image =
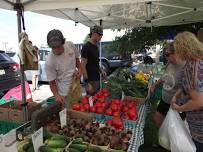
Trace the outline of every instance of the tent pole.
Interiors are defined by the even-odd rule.
[[[22,101],[22,105],[23,115],[23,119],[24,123],[28,121],[28,115],[27,104],[26,99],[25,84],[25,78],[24,71],[24,67],[21,63],[20,65],[21,79],[21,85]],[[16,12],[17,10],[17,16],[18,32],[18,37],[19,43],[21,39],[20,36],[21,31],[22,33],[21,22],[21,15],[22,15],[21,13],[22,9],[21,7],[17,7]],[[17,5],[21,6],[18,4],[20,4],[20,0],[17,0]]]
[[[101,57],[102,59],[102,52],[101,41],[100,39],[99,47],[99,51],[100,55],[99,53],[100,59],[100,67],[102,67],[102,62]],[[100,73],[100,89],[102,89],[102,73]],[[102,26],[102,19],[100,19],[100,26]],[[103,70],[102,68],[101,70]]]

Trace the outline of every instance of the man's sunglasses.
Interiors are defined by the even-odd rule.
[[[97,33],[99,36],[103,36],[103,34],[97,32]]]

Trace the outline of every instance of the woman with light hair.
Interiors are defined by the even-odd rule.
[[[183,71],[184,75],[182,79],[182,89],[179,89],[175,95],[172,100],[172,107],[178,111],[185,112],[186,112],[186,119],[189,125],[190,132],[197,149],[197,152],[203,152],[203,44],[199,41],[195,35],[189,32],[182,32],[184,33],[179,33],[175,38],[174,42],[175,52],[178,58],[179,58],[179,62],[186,61],[185,67],[184,67]],[[184,100],[180,100],[184,103],[178,103],[179,98],[186,99]]]

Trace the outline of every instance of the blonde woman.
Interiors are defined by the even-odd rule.
[[[186,112],[186,117],[192,137],[197,149],[197,152],[203,152],[203,44],[197,39],[195,35],[189,32],[182,32],[184,33],[179,33],[175,38],[174,42],[175,52],[178,58],[179,58],[179,62],[186,61],[185,67],[184,67],[183,71],[184,75],[182,79],[182,89],[178,90],[178,91],[175,95],[172,100],[172,107],[177,110],[179,111]],[[180,97],[182,91],[182,97],[186,98],[182,104],[177,103],[177,102]]]

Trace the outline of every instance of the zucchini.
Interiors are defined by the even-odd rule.
[[[88,148],[88,152],[92,152],[90,151],[97,152],[102,152],[101,148],[94,146],[89,146]]]
[[[112,150],[109,152],[124,152],[124,150]]]
[[[47,146],[43,146],[39,147],[39,152],[62,152],[65,150],[62,148],[55,148]]]
[[[24,144],[22,148],[23,148],[24,151],[26,151],[33,145],[29,143],[25,143],[27,144]]]
[[[72,144],[68,147],[79,150],[81,152],[88,150],[87,149],[87,145],[83,144]]]
[[[83,142],[82,138],[77,138],[71,142],[73,143],[71,144],[83,144]]]
[[[73,148],[68,148],[68,152],[82,152],[78,150]]]
[[[45,141],[45,145],[56,148],[64,148],[67,144],[68,143],[64,140],[51,140],[49,139]]]
[[[68,143],[67,144],[70,142],[70,138],[66,136],[62,135],[55,135],[51,136],[50,140],[64,140]]]
[[[34,147],[32,146],[30,146],[28,150],[25,151],[27,152],[34,152]]]

